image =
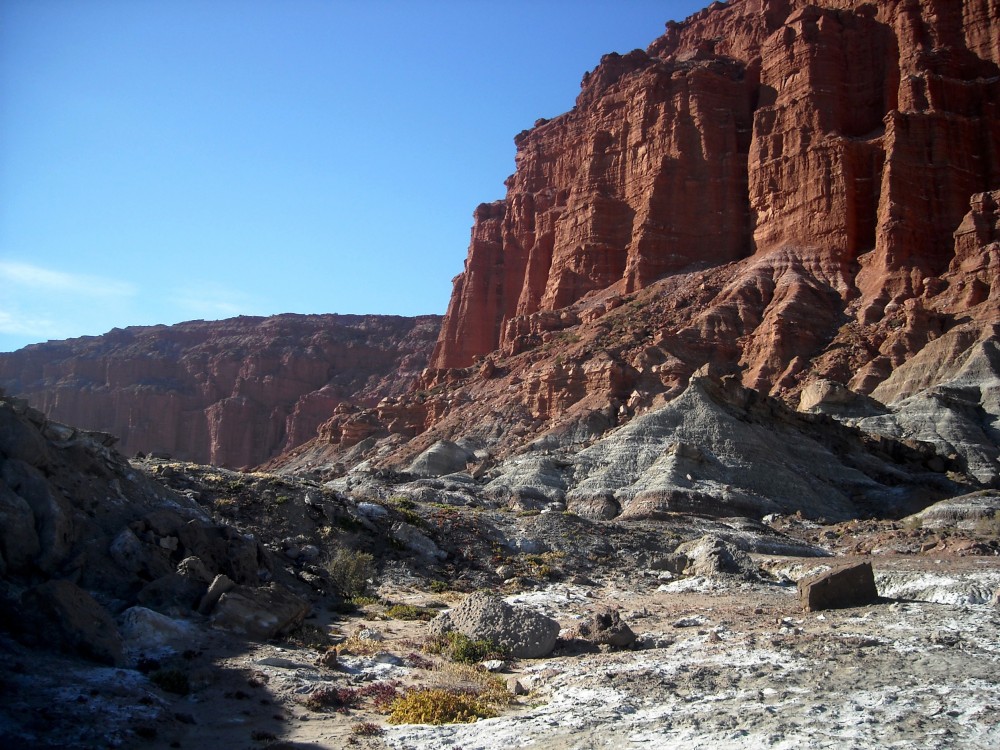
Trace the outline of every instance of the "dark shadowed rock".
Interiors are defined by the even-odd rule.
[[[259,639],[268,639],[290,630],[302,623],[310,609],[309,604],[276,583],[257,588],[238,586],[222,595],[215,607],[211,622],[214,627]]]
[[[123,662],[122,640],[116,625],[109,613],[88,593],[71,582],[64,580],[52,580],[28,590],[22,597],[22,602],[25,621],[26,640],[74,652],[102,662],[118,665]]]
[[[828,609],[863,606],[879,601],[871,563],[863,562],[833,569],[799,581],[798,586],[799,598],[804,611],[810,612]]]

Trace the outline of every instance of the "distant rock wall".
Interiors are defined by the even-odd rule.
[[[315,436],[318,426],[330,418],[338,406],[372,406],[383,398],[404,393],[423,368],[441,324],[438,316],[415,317],[324,315],[283,315],[268,318],[242,317],[216,322],[197,321],[175,325],[117,329],[104,335],[28,346],[14,353],[0,354],[0,388],[22,397],[53,419],[118,435],[125,453],[163,451],[181,459],[232,467],[254,466]]]
[[[697,333],[723,359],[742,365],[745,384],[766,390],[790,387],[809,359],[821,355],[846,319],[876,326],[909,299],[933,296],[956,256],[952,236],[968,211],[971,196],[1000,187],[1000,7],[998,0],[745,0],[713,5],[682,23],[673,23],[646,51],[607,55],[585,78],[574,110],[517,135],[517,166],[504,201],[478,207],[464,271],[458,277],[432,361],[434,369],[463,368],[496,349],[511,354],[525,349],[522,339],[537,326],[531,322],[608,289],[627,295],[664,276],[750,259],[739,276],[703,305]],[[913,319],[916,335],[933,321]]]

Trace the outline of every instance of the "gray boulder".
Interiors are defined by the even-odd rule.
[[[465,470],[467,463],[475,458],[472,452],[450,441],[441,440],[437,442],[418,456],[407,469],[408,473],[424,477],[436,477]]]
[[[129,655],[153,657],[181,651],[191,647],[197,638],[197,629],[189,622],[173,618],[140,606],[133,606],[123,612],[119,619],[121,634],[124,640],[124,649]]]
[[[442,559],[447,558],[447,553],[442,550],[426,535],[414,526],[405,522],[395,522],[389,531],[393,539],[410,551],[427,558]]]
[[[429,629],[432,634],[440,634],[456,630],[474,640],[488,640],[495,643],[514,658],[541,658],[550,653],[555,646],[560,627],[557,621],[523,606],[511,605],[499,598],[485,593],[475,593],[468,597],[452,610],[439,616],[429,623]]]
[[[710,577],[721,575],[733,575],[752,580],[759,578],[758,569],[749,556],[733,544],[713,534],[707,534],[699,539],[679,545],[676,550],[677,555],[687,558],[687,564],[683,571],[685,575]]]
[[[272,583],[258,588],[238,586],[223,594],[215,606],[211,622],[214,627],[258,639],[266,640],[293,629],[302,623],[310,609],[309,604],[283,587]]]

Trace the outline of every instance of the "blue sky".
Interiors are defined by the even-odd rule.
[[[503,181],[513,170],[513,137],[541,117],[553,117],[572,107],[582,77],[607,52],[646,47],[670,19],[681,20],[708,1],[591,0],[426,1],[206,0],[5,0],[0,3],[0,352],[41,341],[102,333],[114,327],[288,312],[414,314],[445,312],[453,277],[462,270],[475,205],[504,197]]]

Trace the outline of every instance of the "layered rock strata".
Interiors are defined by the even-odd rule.
[[[269,318],[242,317],[216,322],[197,321],[175,325],[117,329],[105,335],[30,346],[13,353],[0,354],[0,387],[25,398],[51,418],[119,435],[123,452],[165,452],[182,459],[233,467],[253,466],[314,437],[319,426],[337,410],[367,407],[404,392],[424,366],[441,322],[438,316],[410,318],[389,316],[283,315]]]
[[[689,303],[698,311],[649,320],[688,374],[707,360],[740,366],[744,384],[775,393],[794,391],[817,370],[866,392],[943,329],[958,312],[990,323],[997,314],[983,303],[996,293],[995,237],[995,199],[988,191],[1000,187],[1000,15],[996,0],[889,0],[875,4],[844,0],[745,0],[714,5],[682,23],[673,23],[647,50],[608,56],[585,78],[574,110],[518,135],[517,167],[504,200],[477,208],[468,258],[454,289],[426,385],[441,384],[449,368],[463,368],[495,351],[509,356],[538,345],[541,335],[578,324],[573,309],[607,293],[629,295],[667,276],[681,277],[706,268],[721,269]]]

